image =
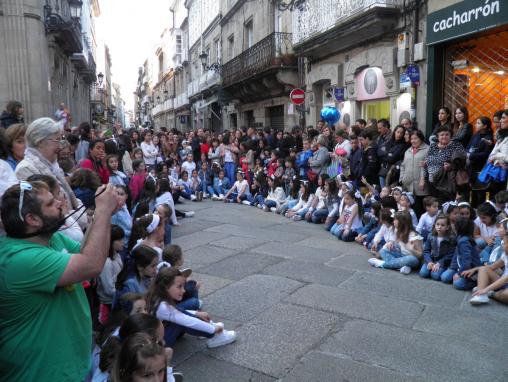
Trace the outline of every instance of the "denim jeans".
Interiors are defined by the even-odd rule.
[[[332,227],[335,223],[337,220],[339,216],[337,215],[332,215],[330,218],[328,223],[325,222],[325,229],[328,231],[330,231]]]
[[[237,202],[238,194],[239,193],[234,192],[229,195],[228,200],[235,203]],[[244,194],[239,198],[243,201],[243,200],[247,200],[252,196]]]
[[[184,198],[190,200],[191,198],[191,194],[193,194],[192,190],[188,187],[189,186],[184,185],[184,190],[180,190],[180,195]]]
[[[386,182],[386,178],[385,177],[381,177],[380,175],[379,179],[379,183],[381,188],[383,188],[384,187]]]
[[[251,204],[253,206],[257,205],[264,206],[264,197],[261,195],[259,194],[255,196],[252,201]]]
[[[328,209],[326,208],[322,208],[314,211],[311,218],[312,222],[316,224],[322,223],[324,219],[328,216]]]
[[[453,278],[454,275],[457,274],[457,271],[450,269],[448,269],[442,273],[441,277],[441,281],[445,283],[453,283],[453,285],[456,289],[463,290],[469,290],[473,289],[476,285],[476,281],[469,278],[467,278],[461,277],[454,281]]]
[[[172,230],[171,224],[168,221],[165,225],[164,230],[165,228],[164,239],[164,245],[166,245],[171,244]]]
[[[208,333],[182,326],[172,322],[166,321],[164,323],[164,335],[165,345],[169,347],[173,347],[179,337],[186,333],[195,336],[202,337],[211,338],[215,335]],[[197,317],[186,311],[182,309],[178,309],[183,313],[189,316],[198,318]]]
[[[481,260],[482,264],[487,263],[489,262],[491,253],[496,247],[501,245],[501,238],[496,236],[495,239],[494,243],[491,245],[486,245],[480,253],[479,255]],[[478,243],[477,238],[476,242]]]
[[[265,198],[264,205],[267,207],[271,208],[276,207],[277,204],[276,201],[272,200],[266,200]]]
[[[486,241],[480,238],[479,238],[475,239],[475,240],[477,248],[479,251],[482,250],[488,246]]]
[[[426,278],[431,278],[434,280],[439,281],[441,280],[441,276],[445,270],[441,268],[436,272],[432,272],[431,270],[427,268],[427,263],[424,263],[421,268],[419,274],[421,277]]]
[[[334,223],[331,227],[330,229],[330,233],[335,236],[338,237],[342,234],[343,229],[343,225],[342,224]]]
[[[279,207],[279,213],[282,215],[284,215],[289,209],[294,207],[298,202],[297,200],[291,200],[287,202]]]
[[[410,268],[414,268],[418,267],[420,263],[418,259],[413,255],[404,255],[403,253],[396,251],[390,251],[386,249],[382,249],[380,252],[380,255],[384,262],[383,268],[390,269],[399,269],[405,266],[409,266]]]
[[[233,162],[225,162],[224,167],[224,169],[226,176],[229,180],[229,181],[233,183],[235,181],[236,177],[235,173],[236,171],[236,164]]]
[[[303,219],[308,211],[310,209],[308,208],[304,208],[303,210],[297,213],[297,215],[298,215]]]
[[[218,196],[220,194],[216,194],[216,193],[213,187],[211,186],[207,186],[207,193],[208,193],[210,197],[214,195]]]

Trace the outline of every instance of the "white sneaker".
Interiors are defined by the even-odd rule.
[[[193,201],[196,201],[197,199],[197,198],[193,193],[190,197],[191,199],[189,200]]]
[[[303,219],[302,218],[300,215],[294,215],[292,219],[295,221],[299,221]]]
[[[406,275],[410,274],[411,272],[411,268],[408,266],[402,266],[404,267],[400,268],[400,273]]]
[[[226,345],[231,343],[235,341],[237,336],[235,331],[233,331],[223,330],[222,332],[215,335],[214,337],[210,338],[207,342],[207,347],[210,348],[214,348]]]
[[[479,287],[477,286],[472,289],[472,293],[474,293],[479,290]]]
[[[214,196],[213,194],[211,198],[213,201],[217,201],[220,200],[218,196],[214,194]]]
[[[203,193],[203,194],[202,198],[205,199],[207,199],[209,195],[207,193]]]
[[[224,194],[220,194],[219,196],[219,200],[224,200],[225,196]]]
[[[272,212],[276,212],[276,207],[271,207],[270,210]]]
[[[187,211],[189,212],[185,212],[185,217],[192,217],[196,214],[195,213],[194,211]]]
[[[243,206],[244,205],[246,205],[250,206],[250,202],[247,200],[246,200],[242,201]]]
[[[384,261],[376,258],[370,258],[369,260],[368,258],[368,263],[372,266],[379,268],[382,268],[384,264]]]
[[[474,296],[468,301],[473,305],[477,305],[486,304],[490,302],[490,300],[487,294],[482,294],[480,295]]]
[[[260,204],[259,205],[258,203],[257,208],[262,209],[264,208],[264,206]]]

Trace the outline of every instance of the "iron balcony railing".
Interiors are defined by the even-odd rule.
[[[270,68],[279,67],[296,67],[296,59],[293,53],[292,44],[292,33],[274,32],[261,40],[254,45],[223,65],[221,69],[222,81],[223,86],[227,87],[237,82],[244,80]]]
[[[59,44],[66,54],[71,55],[76,53],[80,53],[83,51],[83,47],[80,22],[78,18],[73,18],[70,11],[69,0],[46,0],[43,8],[45,29],[47,34],[53,34],[57,43]]]

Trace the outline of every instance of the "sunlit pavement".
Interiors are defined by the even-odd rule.
[[[193,277],[202,283],[201,293],[205,311],[209,312],[213,320],[224,322],[227,329],[236,329],[238,336],[236,343],[212,350],[206,349],[206,341],[186,336],[176,344],[174,361],[175,370],[183,372],[186,381],[377,381],[506,381],[508,377],[508,308],[496,303],[480,307],[472,307],[468,301],[470,295],[438,282],[422,279],[416,274],[405,276],[394,271],[374,269],[367,264],[368,253],[357,245],[340,242],[324,230],[323,226],[293,221],[252,207],[207,201],[177,204],[178,210],[196,210],[195,217],[183,219],[181,226],[173,229],[174,243],[183,246],[186,266],[194,270]]]

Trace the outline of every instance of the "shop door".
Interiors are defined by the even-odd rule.
[[[385,100],[367,101],[362,101],[362,118],[367,120],[373,118],[378,120],[384,118],[390,120],[390,99]]]
[[[508,108],[508,31],[502,31],[452,45],[446,48],[445,65],[444,98],[444,106],[450,107],[453,117],[456,107],[465,106],[469,113],[469,121],[475,126],[474,122],[478,117],[485,116],[491,118],[496,111]]]
[[[270,128],[282,131],[284,130],[284,105],[279,105],[281,106],[269,107],[269,112]]]

